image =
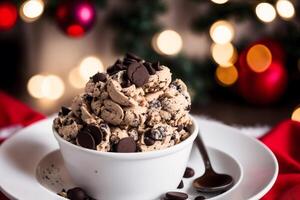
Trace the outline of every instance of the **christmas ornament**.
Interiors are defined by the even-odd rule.
[[[12,28],[16,24],[17,18],[17,9],[15,5],[9,1],[4,1],[0,2],[0,30],[8,30]]]
[[[239,61],[239,65],[238,69],[239,73],[238,86],[239,93],[249,102],[256,104],[269,104],[275,102],[280,99],[285,90],[287,83],[287,72],[283,63],[283,60],[280,60],[284,57],[282,51],[277,44],[270,41],[266,42],[261,41],[258,43],[253,44],[241,53]],[[264,71],[259,72],[254,70],[249,66],[249,62],[247,62],[247,55],[252,46],[260,44],[266,47],[270,50],[272,60],[265,69]],[[266,63],[265,61],[261,63]]]
[[[90,1],[86,0],[77,0],[73,1],[69,0],[65,0],[60,3],[57,7],[56,12],[56,20],[60,28],[68,35],[72,37],[79,37],[83,36],[86,32],[92,28],[95,22],[96,18],[96,11],[95,7]]]

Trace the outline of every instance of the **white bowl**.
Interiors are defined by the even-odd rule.
[[[157,199],[163,194],[168,191],[176,189],[183,176],[194,141],[198,133],[198,125],[192,117],[192,122],[191,135],[184,141],[167,149],[148,152],[126,153],[101,152],[80,147],[69,142],[60,137],[54,129],[55,138],[58,142],[66,167],[72,178],[77,185],[83,188],[93,197],[97,199],[114,200],[118,199],[127,200],[150,200]]]

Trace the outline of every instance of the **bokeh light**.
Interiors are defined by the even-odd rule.
[[[20,8],[20,17],[26,22],[32,22],[38,19],[42,14],[44,10],[44,2],[41,0],[26,0],[28,1],[24,1]]]
[[[154,50],[156,50],[158,53],[168,55],[175,55],[179,53],[181,51],[183,43],[182,40],[181,36],[175,31],[173,30],[166,30],[154,36],[152,43]]]
[[[276,8],[279,15],[283,18],[288,19],[292,18],[295,14],[295,9],[293,3],[288,0],[278,0],[276,4]]]
[[[98,58],[93,56],[89,56],[89,57],[84,58],[81,62],[79,66],[79,70],[80,74],[86,82],[90,79],[89,78],[98,72],[102,72],[104,71],[104,67],[102,61]]]
[[[212,56],[216,63],[223,67],[227,67],[231,66],[236,62],[237,56],[237,52],[235,48],[231,43],[221,44],[217,44],[213,43],[211,47]]]
[[[34,75],[34,76],[30,78],[28,82],[27,87],[29,94],[35,98],[41,99],[45,99],[54,100],[58,99],[63,95],[65,88],[64,83],[61,78],[55,75],[46,75],[48,76],[40,75]]]
[[[263,72],[268,69],[272,61],[272,55],[270,50],[266,46],[261,44],[257,44],[257,45],[252,46],[247,53],[246,60],[248,65],[253,71],[258,72]]]
[[[295,109],[292,114],[291,118],[292,120],[300,122],[300,107],[299,107]]]
[[[68,79],[71,85],[75,88],[79,89],[84,88],[86,84],[86,80],[81,76],[80,71],[78,67],[77,67],[73,69],[72,69],[69,74]]]
[[[227,0],[210,0],[214,3],[219,4],[223,4],[229,1]]]
[[[271,4],[267,3],[259,3],[256,7],[255,11],[257,16],[261,21],[265,22],[269,23],[267,22],[272,22],[275,18],[276,17],[276,13],[275,9]]]
[[[231,23],[227,21],[223,20],[221,20],[216,22],[211,26],[210,31],[210,35],[212,39],[215,43],[221,44],[225,44],[230,42],[233,39],[234,35],[234,29]]]
[[[7,2],[3,1],[5,2],[0,2],[0,30],[8,30],[12,28],[15,24],[17,19],[17,9],[15,5],[13,3]]]
[[[64,83],[61,78],[55,75],[49,75],[45,77],[42,86],[42,92],[44,96],[44,98],[51,100],[55,100],[60,98],[63,94],[65,89]]]
[[[36,75],[32,76],[29,80],[27,85],[27,89],[30,95],[34,97],[35,98],[43,98],[44,96],[42,89],[43,81],[44,83],[45,76],[41,75]]]
[[[235,66],[228,67],[224,68],[225,67],[218,66],[216,70],[216,71],[215,75],[217,80],[220,85],[225,86],[230,86],[234,84],[238,79],[238,72]]]

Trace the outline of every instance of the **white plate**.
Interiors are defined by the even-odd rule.
[[[59,156],[53,156],[58,147],[51,130],[52,119],[48,119],[39,122],[22,130],[0,146],[0,189],[8,196],[13,199],[27,199],[31,200],[38,199],[48,200],[57,199],[64,199],[52,192],[61,187],[68,187],[72,186],[71,181],[65,176],[54,176],[60,186],[52,186],[36,178],[37,167],[45,166],[45,156],[49,154],[48,158],[61,160]],[[271,188],[275,181],[278,173],[278,165],[275,157],[272,152],[257,140],[244,135],[237,130],[228,126],[215,122],[199,119],[199,126],[205,143],[209,146],[220,150],[228,154],[241,164],[243,172],[243,177],[239,185],[226,193],[213,199],[259,199]],[[216,171],[221,172],[226,172],[226,167],[222,167],[222,161],[218,159],[220,152],[209,148],[209,154],[211,155],[212,163],[215,164]],[[196,175],[202,174],[196,168],[201,162],[199,152],[194,148],[188,165],[196,169]],[[192,198],[196,193],[190,188],[192,179],[184,179],[185,188],[181,190],[188,193]],[[64,171],[62,162],[57,162],[56,169]],[[43,161],[39,164],[43,158]]]

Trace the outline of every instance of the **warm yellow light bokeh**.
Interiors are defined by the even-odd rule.
[[[225,44],[231,42],[234,36],[234,29],[231,23],[227,21],[223,20],[221,20],[216,22],[211,26],[210,31],[210,35],[213,41],[218,44]]]
[[[44,10],[44,2],[41,0],[28,0],[22,3],[24,4],[21,5],[19,13],[20,13],[20,17],[26,22],[32,22],[38,19],[42,14]]]
[[[257,16],[261,21],[265,22],[269,23],[267,22],[271,22],[275,19],[276,15],[276,12],[274,7],[269,3],[259,3],[256,7],[255,11]]]
[[[41,84],[41,89],[44,96],[44,98],[51,100],[55,100],[60,98],[63,94],[65,89],[64,83],[61,78],[55,75],[49,75],[45,77],[42,86]]]
[[[216,63],[217,63],[223,67],[227,67],[231,66],[236,62],[237,56],[237,52],[233,45],[230,43],[223,44],[219,44],[213,43],[211,47],[211,50],[212,56]]]
[[[64,83],[61,78],[55,75],[46,75],[48,76],[40,75],[34,75],[34,76],[30,78],[28,82],[27,87],[29,94],[35,98],[42,99],[54,100],[58,99],[63,95],[65,88]]]
[[[68,79],[71,85],[75,88],[80,89],[85,87],[86,83],[85,79],[81,76],[80,72],[78,67],[77,67],[73,69],[72,69],[69,74]]]
[[[220,85],[224,86],[228,86],[232,85],[237,81],[238,77],[238,72],[235,66],[228,67],[224,68],[225,67],[218,66],[216,70],[215,76],[218,81]]]
[[[98,72],[102,72],[104,71],[104,67],[102,61],[98,58],[93,56],[89,56],[89,57],[84,58],[81,62],[79,66],[79,70],[80,74],[86,82],[90,79],[89,78]]]
[[[174,55],[178,54],[181,50],[183,45],[183,42],[181,37],[176,31],[170,30],[166,30],[162,32],[155,36],[154,36],[152,44],[154,49],[159,53],[161,54],[170,55]]]
[[[210,0],[213,2],[217,4],[223,4],[229,1],[227,0]]]
[[[288,0],[278,0],[276,4],[276,8],[279,15],[283,18],[288,19],[292,18],[295,14],[295,9],[293,3]]]
[[[260,44],[258,44],[251,47],[247,53],[246,60],[248,65],[253,71],[258,72],[262,72],[268,69],[272,61],[272,55],[270,51],[267,46]]]
[[[43,84],[45,77],[46,76],[40,75],[36,75],[32,76],[29,80],[27,84],[27,89],[29,93],[32,97],[37,98],[39,99],[44,97],[44,96],[41,85]]]
[[[292,120],[300,122],[300,107],[299,107],[295,109],[292,114],[291,118]]]

